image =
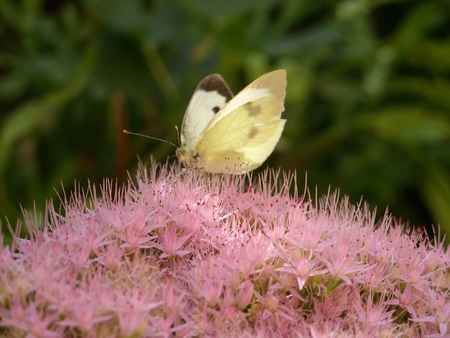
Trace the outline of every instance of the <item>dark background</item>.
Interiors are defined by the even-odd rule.
[[[277,68],[287,69],[288,78],[285,117],[288,121],[277,148],[265,165],[297,172],[299,189],[303,191],[306,170],[310,190],[321,195],[338,188],[354,203],[365,201],[382,216],[386,208],[409,225],[422,226],[441,225],[441,231],[450,228],[450,2],[443,0],[400,1],[206,0],[141,1],[133,0],[93,0],[69,1],[7,0],[0,3],[0,214],[6,235],[6,218],[14,226],[22,215],[21,206],[43,212],[46,198],[58,201],[57,192],[73,190],[75,180],[83,187],[89,181],[100,184],[105,177],[127,181],[127,169],[135,177],[138,156],[148,164],[151,155],[160,163],[175,153],[175,148],[162,142],[123,134],[122,128],[178,143],[174,125],[180,126],[184,111],[198,82],[209,73],[221,73],[235,93],[262,74]]]

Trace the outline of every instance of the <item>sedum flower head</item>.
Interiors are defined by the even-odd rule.
[[[43,225],[29,213],[25,220],[31,237],[27,240],[16,237],[11,247],[2,246],[0,253],[0,333],[12,337],[375,337],[400,337],[407,336],[444,337],[450,335],[449,254],[437,238],[433,244],[420,232],[407,230],[387,214],[377,223],[373,213],[333,194],[314,202],[289,191],[295,186],[295,177],[267,171],[256,178],[249,176],[207,175],[200,171],[186,171],[180,175],[179,168],[155,167],[149,170],[140,168],[136,182],[119,189],[107,180],[98,192],[93,185],[86,191],[76,191],[64,204],[64,213],[60,214],[48,205]]]

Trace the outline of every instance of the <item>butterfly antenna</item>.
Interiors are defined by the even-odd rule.
[[[138,133],[131,132],[126,130],[123,130],[124,133],[132,135],[140,136],[151,139],[157,140],[162,142],[167,143],[175,147],[176,148],[178,148],[178,146],[177,146],[171,142],[170,142],[166,140],[150,136]]]
[[[177,126],[175,126],[175,127],[177,134],[178,143],[181,144],[179,131]]]

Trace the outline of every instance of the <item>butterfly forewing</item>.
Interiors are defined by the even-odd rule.
[[[278,142],[285,124],[285,120],[279,118],[279,115],[283,109],[283,102],[276,97],[272,96],[266,96],[249,102],[235,109],[221,119],[220,123],[218,123],[204,132],[196,147],[196,150],[199,157],[199,166],[203,167],[206,171],[215,172],[223,172],[217,164],[222,162],[227,163],[226,169],[235,173],[253,170],[261,165],[272,152]]]
[[[213,74],[204,78],[197,87],[190,101],[182,122],[181,133],[181,148],[187,151],[193,151],[199,136],[218,111],[220,111],[233,96],[233,94],[224,80],[219,74]]]
[[[264,74],[251,83],[241,91],[234,97],[213,117],[203,131],[205,132],[224,117],[239,107],[247,103],[262,97],[273,96],[277,98],[281,101],[282,107],[277,113],[279,118],[284,109],[283,105],[284,103],[286,88],[286,71],[281,69]]]

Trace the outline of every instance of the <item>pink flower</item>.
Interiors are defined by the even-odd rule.
[[[450,321],[450,310],[449,293],[447,289],[443,292],[436,292],[431,289],[424,295],[429,307],[429,315],[418,318],[412,319],[417,322],[428,323],[432,324],[432,326],[427,326],[426,329],[429,337],[442,337],[447,336],[449,332],[448,328]],[[437,332],[433,331],[436,327]]]
[[[290,191],[296,177],[267,171],[258,177],[206,174],[199,170],[187,170],[180,175],[179,168],[153,165],[151,169],[140,168],[136,182],[116,190],[109,181],[100,188],[101,198],[92,185],[85,194],[77,190],[61,215],[49,204],[43,230],[30,213],[25,213],[30,239],[21,239],[16,236],[12,247],[0,247],[0,330],[5,336],[44,337],[140,337],[186,337],[219,336],[259,337],[400,336],[404,334],[412,336],[443,337],[450,335],[449,252],[437,237],[431,242],[421,231],[409,231],[386,215],[376,222],[374,213],[353,205],[336,193],[324,197],[315,203]]]

